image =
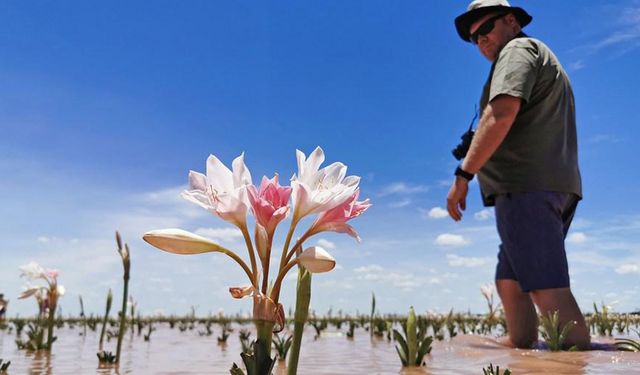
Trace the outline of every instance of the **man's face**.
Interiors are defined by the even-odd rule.
[[[514,15],[495,12],[488,14],[480,18],[471,25],[470,30],[470,36],[480,29],[487,29],[493,22],[493,28],[486,35],[477,35],[477,45],[482,55],[492,62],[496,59],[500,51],[515,35],[513,24],[515,20]]]

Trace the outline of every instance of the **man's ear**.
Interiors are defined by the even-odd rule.
[[[519,25],[518,21],[516,17],[513,13],[510,13],[506,15],[504,19],[507,23],[510,26]]]

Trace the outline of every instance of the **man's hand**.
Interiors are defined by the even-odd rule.
[[[468,181],[462,177],[456,176],[447,196],[447,209],[450,216],[456,221],[460,221],[462,218],[461,209],[463,212],[466,208],[466,198],[468,191]]]

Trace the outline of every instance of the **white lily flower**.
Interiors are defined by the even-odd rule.
[[[318,246],[314,246],[306,249],[299,255],[297,259],[299,263],[312,273],[321,273],[331,271],[335,267],[336,261],[326,250]]]
[[[293,189],[292,194],[295,209],[293,218],[299,219],[310,214],[326,211],[339,205],[351,197],[357,188],[360,180],[359,176],[346,176],[347,167],[338,161],[321,169],[318,169],[324,160],[324,151],[318,146],[308,159],[302,151],[296,149],[296,155],[298,163],[298,174],[293,176],[291,180]]]
[[[45,278],[45,269],[36,262],[33,261],[25,265],[18,267],[21,271],[21,276],[25,276],[30,280],[41,278]]]
[[[246,215],[250,204],[246,190],[247,186],[252,184],[251,174],[244,163],[244,153],[232,161],[233,172],[226,167],[216,156],[210,155],[207,160],[207,168],[206,175],[193,171],[189,171],[189,190],[183,192],[182,197],[203,207],[224,220],[232,223],[239,227],[246,225]]]
[[[175,228],[155,230],[147,232],[142,236],[144,240],[156,248],[172,253],[184,255],[197,254],[209,252],[225,252],[224,249],[214,242],[206,238],[184,230]]]
[[[493,285],[489,284],[483,284],[480,289],[483,296],[488,300],[493,300],[493,297],[495,289]]]

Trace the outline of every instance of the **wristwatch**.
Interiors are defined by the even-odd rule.
[[[459,166],[458,166],[455,171],[454,174],[455,176],[459,176],[469,181],[473,180],[474,176],[474,174],[465,171]]]

